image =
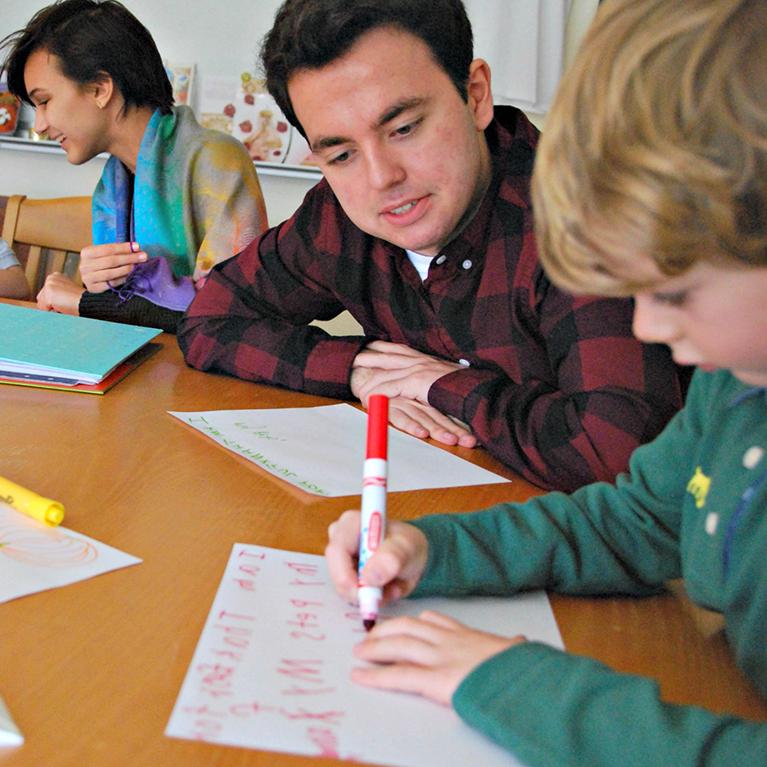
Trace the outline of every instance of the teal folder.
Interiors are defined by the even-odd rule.
[[[158,329],[142,327],[43,311],[35,309],[0,303],[0,374],[12,373],[42,376],[57,376],[88,384],[98,383],[123,361],[163,331]]]

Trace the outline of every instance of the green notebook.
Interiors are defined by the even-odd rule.
[[[22,378],[45,377],[85,384],[97,384],[123,361],[163,331],[158,329],[135,326],[79,317],[0,303],[0,376]]]

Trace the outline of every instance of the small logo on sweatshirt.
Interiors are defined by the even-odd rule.
[[[689,481],[686,488],[688,492],[692,494],[695,499],[695,506],[700,509],[704,507],[711,482],[711,478],[707,476],[703,473],[702,468],[698,465],[692,477]]]

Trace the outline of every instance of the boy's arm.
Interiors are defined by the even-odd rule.
[[[316,319],[330,319],[345,308],[329,289],[313,277],[324,270],[311,270],[311,261],[319,257],[295,230],[296,217],[254,240],[240,255],[214,267],[179,326],[178,341],[189,365],[202,370],[222,371],[244,379],[269,383],[324,396],[346,399],[352,398],[349,381],[353,360],[368,341],[362,337],[333,337],[308,323]]]
[[[463,719],[527,763],[539,765],[586,765],[596,767],[662,765],[726,767],[767,764],[767,723],[747,722],[731,716],[718,716],[700,708],[662,703],[654,680],[616,673],[592,659],[569,655],[535,642],[513,647],[483,663],[462,682],[452,699],[453,706]]]
[[[451,373],[436,381],[428,391],[428,402],[442,412],[455,416],[471,426],[479,441],[494,455],[520,472],[530,481],[547,488],[569,491],[598,480],[610,481],[625,468],[634,449],[656,436],[683,403],[676,368],[666,347],[644,345],[634,338],[631,329],[632,303],[622,299],[573,298],[541,278],[541,298],[529,320],[531,337],[537,335],[545,348],[549,367],[556,379],[556,385],[533,377],[520,384],[495,371],[473,367]]]
[[[619,475],[615,485],[596,483],[569,495],[553,492],[520,505],[502,504],[483,512],[425,517],[413,522],[429,540],[429,562],[417,593],[457,595],[473,593],[504,594],[524,589],[545,588],[574,594],[617,593],[644,594],[657,590],[666,581],[680,576],[679,534],[684,496],[691,472],[690,459],[695,453],[703,423],[717,392],[693,382],[686,408],[675,416],[660,436],[634,453],[630,465],[630,475]]]

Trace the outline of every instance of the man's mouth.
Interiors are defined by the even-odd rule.
[[[388,213],[396,215],[401,215],[407,212],[413,208],[417,204],[417,200],[412,200],[402,205],[392,209]]]

